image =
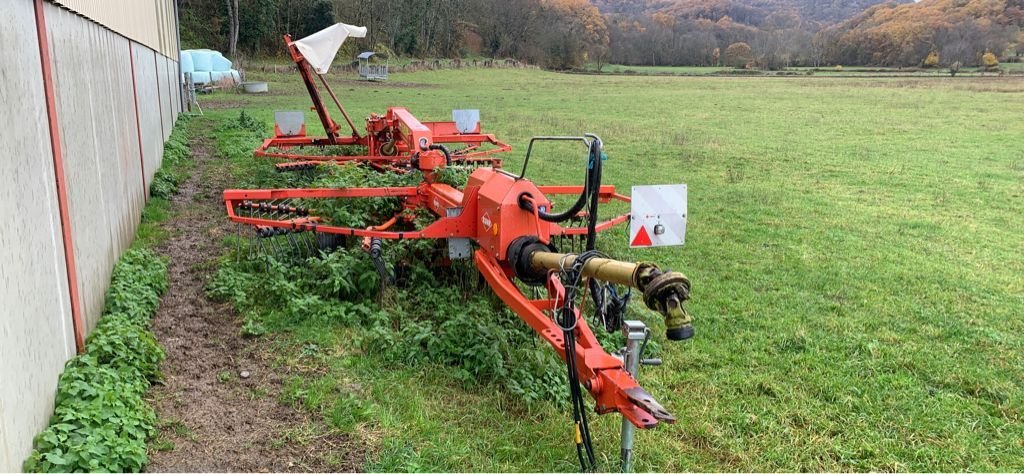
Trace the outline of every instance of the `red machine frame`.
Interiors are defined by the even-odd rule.
[[[370,187],[224,190],[225,207],[230,221],[253,227],[258,238],[304,232],[359,237],[373,258],[387,240],[416,239],[454,239],[468,251],[475,244],[472,256],[477,268],[494,293],[561,356],[569,368],[571,387],[582,386],[594,397],[597,414],[619,412],[631,425],[643,429],[677,421],[633,378],[623,359],[606,353],[573,300],[579,285],[563,286],[570,258],[579,262],[568,281],[581,276],[641,289],[646,306],[665,315],[668,338],[679,340],[694,334],[682,304],[689,296],[689,282],[681,273],[664,271],[649,263],[634,264],[603,258],[553,252],[552,237],[586,237],[592,250],[595,234],[628,221],[628,213],[597,222],[598,203],[630,202],[630,198],[617,192],[614,186],[600,184],[603,155],[600,139],[592,135],[585,137],[535,137],[528,148],[522,171],[518,176],[500,169],[501,161],[495,154],[510,151],[512,147],[477,128],[461,134],[455,122],[420,122],[406,108],[390,107],[384,115],[371,114],[366,121],[366,134],[360,134],[322,75],[316,75],[341,112],[352,133],[343,137],[320,96],[312,69],[288,34],[284,38],[327,135],[323,137],[306,137],[304,125],[298,134],[288,135],[275,125],[275,136],[264,141],[255,152],[256,156],[284,159],[277,169],[299,169],[324,163],[361,163],[386,172],[422,171],[422,181],[416,186],[371,188]],[[581,140],[590,152],[585,186],[539,186],[524,177],[535,140]],[[382,223],[364,228],[338,226],[318,216],[306,205],[310,199],[399,198],[403,209]],[[462,190],[436,180],[436,171],[457,164],[478,165]],[[357,156],[322,156],[291,153],[293,149],[333,146],[365,146],[368,154]],[[580,197],[567,211],[555,214],[550,196],[575,195]],[[516,280],[545,288],[546,297],[530,298],[520,288]],[[415,210],[426,209],[437,218],[423,227],[415,227]],[[559,224],[579,217],[589,221],[586,227],[572,227]],[[574,406],[583,407],[582,395],[573,387]],[[584,416],[582,424],[589,453],[589,433]],[[464,148],[450,151],[445,144],[465,144]],[[580,421],[577,417],[577,450],[580,451]],[[379,272],[386,273],[383,262],[374,260]],[[563,328],[558,320],[573,321]],[[302,207],[292,205],[291,200],[300,200]]]
[[[547,244],[554,235],[585,235],[589,229],[566,227],[539,219],[538,208],[551,209],[551,201],[545,196],[581,194],[583,186],[536,186],[531,181],[504,171],[485,167],[476,168],[463,191],[433,180],[435,170],[446,166],[445,157],[438,150],[421,151],[418,168],[425,173],[423,182],[416,187],[226,190],[223,196],[230,221],[261,228],[355,236],[367,239],[436,239],[467,238],[480,245],[474,254],[475,265],[496,294],[564,358],[565,350],[561,328],[551,314],[565,299],[565,290],[554,272],[545,281],[547,298],[532,299],[523,294],[515,283],[516,273],[507,251],[514,240],[523,236],[534,237]],[[625,369],[621,360],[606,353],[583,318],[579,318],[575,329],[576,341],[575,355],[579,378],[595,399],[597,413],[619,412],[638,428],[651,428],[662,422],[676,421],[635,380]],[[388,230],[399,220],[397,216],[384,224],[363,229],[330,225],[320,218],[303,215],[290,218],[248,217],[239,214],[237,209],[271,208],[266,204],[294,199],[321,199],[326,198],[401,198],[406,209],[426,208],[439,218],[423,228],[404,231]],[[604,202],[615,200],[628,203],[630,198],[616,192],[614,186],[602,185],[598,190],[598,198]],[[628,213],[598,223],[594,230],[602,231],[627,221]],[[532,202],[534,212],[526,211],[517,203],[524,196]],[[275,210],[282,215],[289,215],[291,208],[285,206]]]
[[[501,168],[501,158],[495,155],[512,150],[511,146],[498,140],[494,135],[482,133],[478,122],[474,130],[464,133],[459,130],[455,122],[421,122],[403,107],[389,107],[384,115],[372,114],[366,119],[366,134],[360,134],[352,120],[323,76],[314,72],[289,35],[284,35],[284,41],[311,98],[314,109],[327,135],[320,137],[305,136],[305,125],[295,134],[287,134],[275,125],[275,136],[265,140],[254,152],[255,156],[281,159],[308,164],[355,162],[369,163],[378,168],[398,169],[412,167],[411,163],[423,139],[437,145],[460,144],[464,146],[451,152],[451,161],[456,164],[486,165]],[[293,150],[313,147],[324,148],[331,146],[362,146],[367,148],[367,155],[312,155],[293,152]],[[332,119],[313,76],[317,77],[340,111],[351,131],[351,136],[340,135],[341,126]],[[285,164],[278,169],[288,169],[289,165]],[[483,149],[486,144],[495,148]]]

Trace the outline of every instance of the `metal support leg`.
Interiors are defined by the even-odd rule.
[[[625,370],[637,380],[641,357],[640,350],[642,345],[647,336],[647,327],[643,322],[635,320],[625,320],[622,329],[626,339],[626,346],[623,355],[623,363]],[[621,435],[621,472],[632,472],[632,455],[635,430],[635,426],[624,418],[622,422]]]

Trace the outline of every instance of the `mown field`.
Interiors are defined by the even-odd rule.
[[[517,170],[528,139],[534,135],[598,133],[607,145],[606,181],[627,190],[634,184],[688,183],[689,223],[686,247],[632,252],[620,232],[603,238],[603,249],[621,258],[654,261],[687,274],[693,282],[691,309],[698,335],[687,343],[661,345],[664,366],[644,369],[640,382],[680,419],[680,423],[637,434],[637,470],[886,471],[1023,470],[1024,466],[1024,79],[1017,78],[935,78],[857,79],[645,77],[571,75],[521,70],[448,71],[394,75],[389,83],[369,84],[334,75],[329,78],[355,120],[393,104],[407,107],[422,120],[446,120],[453,108],[480,108],[484,128],[517,147],[506,166]],[[316,370],[292,381],[293,390],[282,402],[300,402],[323,417],[347,416],[358,423],[341,423],[369,446],[366,470],[572,471],[579,468],[571,442],[570,413],[551,402],[523,403],[499,381],[465,384],[445,364],[397,364],[353,343],[354,333],[310,318],[279,328],[281,370],[309,364],[309,353],[316,353]],[[269,74],[270,95],[254,96],[222,92],[202,97],[211,139],[228,140],[215,127],[245,111],[270,126],[274,109],[308,110],[309,101],[296,74]],[[581,155],[536,156],[529,174],[542,183],[579,183]],[[606,470],[617,468],[619,416],[603,416],[593,422],[596,448]],[[244,181],[255,165],[270,168],[270,163],[244,164],[244,153],[221,143],[225,167]],[[659,328],[657,318],[634,303],[633,312]],[[339,394],[352,385],[360,388],[360,402]]]

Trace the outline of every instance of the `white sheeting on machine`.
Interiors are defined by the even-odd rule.
[[[315,71],[320,74],[327,73],[339,48],[348,37],[362,38],[366,36],[367,28],[341,23],[337,23],[331,26],[304,38],[294,41],[295,45]]]

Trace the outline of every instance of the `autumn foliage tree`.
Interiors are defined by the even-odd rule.
[[[752,62],[753,58],[751,47],[747,43],[741,42],[731,44],[726,48],[725,55],[725,63],[729,66],[736,68],[742,68]]]
[[[931,52],[936,52],[939,65],[950,68],[953,74],[962,66],[978,65],[985,50],[1003,52],[1024,25],[1024,0],[930,0],[917,3],[895,4],[883,4],[871,8],[841,24],[823,30],[817,34],[827,46],[823,52],[826,62],[886,66],[909,66],[921,63],[921,57],[927,60]]]
[[[939,56],[937,51],[931,51],[925,58],[922,62],[922,67],[927,68],[935,68],[939,67]]]
[[[990,71],[998,69],[999,63],[998,59],[995,54],[987,50],[982,57],[982,65],[985,69]]]
[[[546,66],[558,69],[569,69],[582,67],[589,59],[602,59],[607,50],[609,39],[604,17],[588,0],[541,0],[538,12],[540,18],[538,36],[544,53],[541,59]]]

